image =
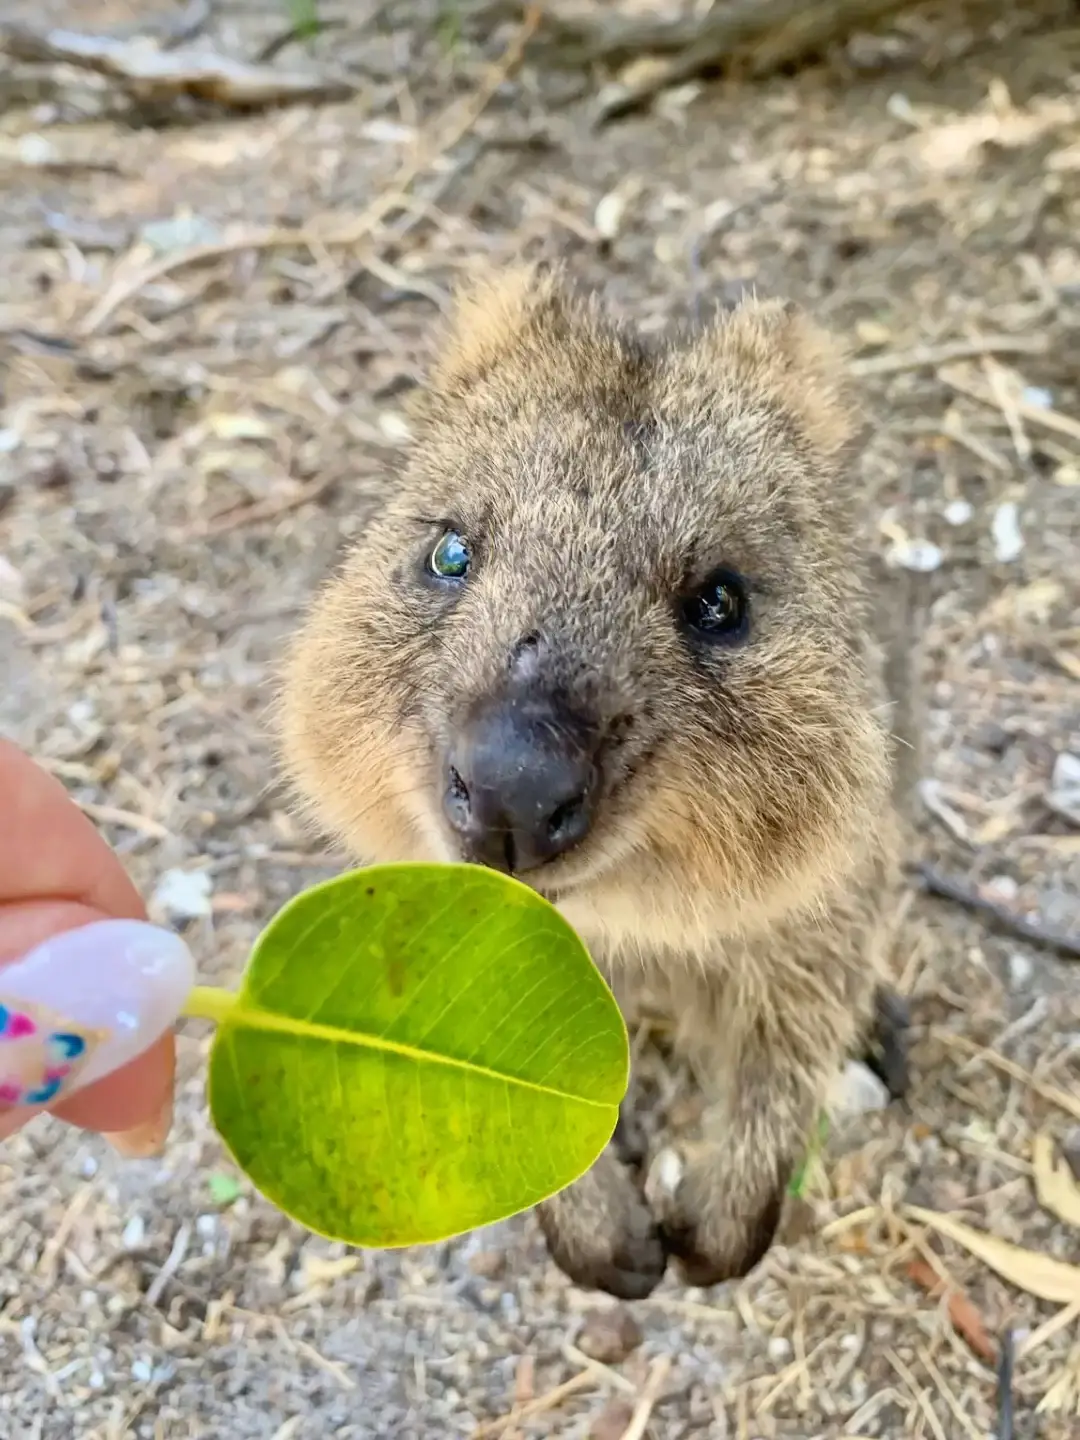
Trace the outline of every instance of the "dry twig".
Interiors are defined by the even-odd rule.
[[[658,65],[641,81],[616,89],[600,105],[601,122],[621,117],[645,106],[658,92],[712,70],[730,69],[758,78],[818,54],[861,30],[872,30],[910,5],[910,0],[822,0],[809,4],[802,0],[724,0],[677,24],[638,22],[615,25],[602,7],[596,7],[600,18],[584,46],[590,59],[610,63],[642,53],[670,53],[671,59]]]
[[[1029,942],[1055,950],[1067,960],[1080,960],[1080,939],[1050,929],[1018,915],[987,899],[962,882],[943,875],[928,864],[920,864],[916,869],[928,894],[948,900],[990,920],[994,926]]]
[[[653,1361],[645,1384],[630,1421],[620,1440],[643,1440],[650,1417],[664,1385],[671,1367],[670,1357],[660,1356]]]
[[[66,28],[40,32],[19,24],[0,25],[0,51],[17,60],[41,63],[59,63],[79,67],[116,81],[141,97],[161,101],[187,96],[236,109],[255,109],[294,102],[348,98],[356,88],[351,82],[303,73],[292,73],[237,61],[208,51],[183,48],[165,50],[107,35],[83,34]]]

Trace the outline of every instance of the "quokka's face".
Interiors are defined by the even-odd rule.
[[[557,899],[606,883],[623,868],[736,899],[834,863],[884,789],[885,734],[866,702],[860,584],[843,462],[852,427],[833,383],[839,366],[808,321],[783,306],[751,304],[687,343],[649,353],[551,280],[518,271],[464,302],[419,414],[418,439],[391,500],[317,601],[290,658],[284,701],[286,757],[303,793],[363,860],[468,860],[512,872]]]

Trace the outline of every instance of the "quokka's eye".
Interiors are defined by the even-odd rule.
[[[439,540],[428,559],[428,570],[439,579],[459,581],[466,579],[470,563],[470,552],[467,544],[460,534],[454,531],[447,531]]]
[[[717,569],[694,593],[680,600],[680,613],[684,624],[703,640],[727,643],[737,643],[745,638],[748,632],[749,606],[746,583],[737,573],[729,569]]]

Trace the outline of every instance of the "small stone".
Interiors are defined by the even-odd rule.
[[[141,1216],[135,1213],[126,1224],[122,1234],[121,1241],[123,1248],[128,1251],[132,1251],[140,1249],[144,1246],[146,1238],[146,1229],[145,1222]]]
[[[16,150],[20,162],[29,167],[44,167],[57,163],[59,157],[55,147],[45,136],[35,133],[29,133],[24,135],[17,141]]]
[[[209,916],[212,912],[212,878],[204,871],[188,871],[173,868],[162,875],[153,893],[151,906],[158,914],[171,920],[181,922]]]
[[[1047,802],[1052,810],[1063,818],[1076,825],[1080,825],[1080,757],[1069,752],[1061,752],[1055,760]]]
[[[1076,788],[1080,788],[1080,756],[1067,752],[1062,752],[1056,758],[1052,775],[1052,789],[1057,790],[1064,790]]]
[[[608,1402],[594,1420],[588,1432],[589,1440],[621,1440],[633,1419],[634,1411],[633,1405],[627,1401],[616,1399]]]
[[[1007,963],[1010,989],[1017,991],[1025,989],[1030,985],[1034,972],[1033,962],[1021,952],[1014,952],[1009,955]]]
[[[973,506],[968,500],[958,499],[950,502],[946,505],[943,513],[946,521],[950,526],[959,527],[969,522],[973,514]]]
[[[478,1277],[490,1280],[498,1279],[506,1270],[506,1255],[502,1250],[486,1249],[479,1251],[470,1257],[468,1263],[470,1271]]]
[[[594,227],[602,240],[610,241],[618,236],[630,197],[625,188],[619,187],[602,197],[595,208],[593,220]]]
[[[1019,524],[1019,513],[1017,505],[1013,502],[1005,502],[997,507],[992,520],[991,531],[994,546],[995,558],[1001,563],[1011,563],[1019,557],[1024,547],[1024,541]]]
[[[867,1113],[886,1109],[890,1102],[889,1090],[880,1079],[865,1065],[857,1061],[850,1061],[830,1088],[828,1109],[835,1118],[850,1118]]]
[[[793,1353],[792,1341],[785,1337],[773,1337],[769,1340],[767,1348],[769,1357],[774,1363],[783,1363],[789,1360]]]
[[[590,1358],[605,1364],[617,1364],[622,1362],[642,1343],[643,1335],[640,1326],[626,1306],[615,1306],[589,1312],[577,1342],[579,1349]]]
[[[889,564],[917,573],[930,573],[940,568],[944,558],[942,549],[928,540],[908,540],[894,544],[890,549],[887,557]]]
[[[1023,389],[1021,398],[1024,404],[1040,409],[1053,409],[1054,398],[1052,392],[1044,387],[1028,385]]]
[[[1013,877],[1005,874],[1000,874],[989,878],[982,888],[987,899],[999,904],[1010,905],[1015,902],[1019,893],[1019,885]]]

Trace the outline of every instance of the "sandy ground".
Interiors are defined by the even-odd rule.
[[[595,133],[585,124],[581,77],[526,66],[490,86],[513,23],[477,41],[454,8],[398,7],[385,29],[344,28],[276,64],[348,70],[356,96],[246,115],[195,105],[133,103],[120,86],[67,69],[0,62],[0,726],[57,773],[122,853],[148,896],[175,870],[208,876],[213,910],[186,927],[207,976],[236,977],[256,931],[288,896],[338,863],[293,823],[278,787],[264,719],[271,668],[306,596],[364,520],[369,496],[405,441],[400,402],[422,368],[429,325],[461,272],[519,253],[557,253],[648,328],[747,285],[794,295],[851,338],[871,422],[863,472],[878,511],[880,552],[941,560],[927,576],[920,861],[1043,930],[1080,934],[1080,842],[1065,783],[1080,747],[1080,103],[1066,6],[1000,44],[940,44],[913,31],[874,54],[886,67],[832,66],[749,89],[723,82],[668,94],[651,113]],[[185,1029],[176,1133],[162,1161],[122,1164],[98,1141],[45,1123],[4,1146],[0,1169],[0,1434],[49,1440],[377,1437],[792,1437],[1080,1436],[1080,1303],[1080,1231],[1039,1202],[1031,1171],[1036,1134],[1080,1148],[1080,971],[1052,949],[998,931],[968,909],[912,892],[897,948],[897,972],[914,999],[916,1083],[910,1101],[836,1129],[801,1218],[802,1234],[740,1286],[689,1292],[672,1281],[631,1312],[575,1290],[551,1267],[529,1217],[427,1252],[359,1255],[308,1237],[236,1181],[204,1112],[204,1034]],[[1011,1280],[905,1213],[914,1203],[1064,1263],[1051,1300],[1030,1259],[1015,1261]],[[273,5],[221,3],[202,43],[249,59],[283,27]],[[105,28],[169,7],[7,2],[4,17]],[[993,1352],[1015,1331],[1015,1431],[998,1416]],[[657,1054],[658,1084],[679,1085]]]

